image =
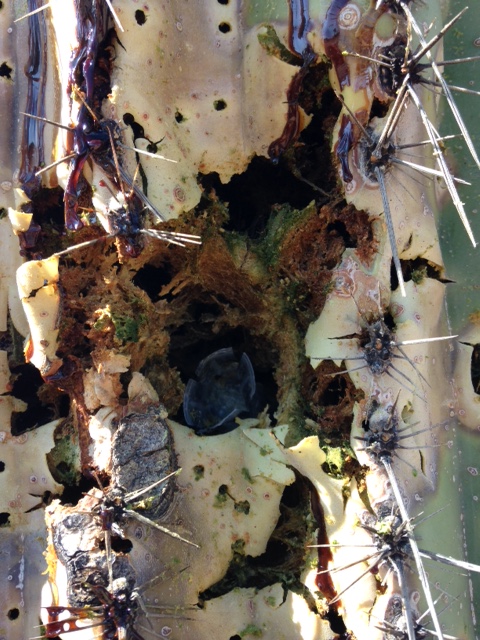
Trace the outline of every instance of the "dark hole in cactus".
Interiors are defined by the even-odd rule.
[[[3,472],[5,469],[5,463],[2,461],[0,461],[0,472]]]
[[[36,367],[28,363],[11,368],[14,379],[12,393],[15,397],[20,399],[27,403],[28,408],[25,412],[12,414],[11,431],[12,435],[17,436],[25,432],[36,428],[54,419],[56,414],[55,407],[51,404],[46,405],[40,399],[38,394],[40,389],[44,383],[40,373]]]
[[[435,279],[441,282],[448,282],[448,280],[442,278],[441,268],[438,266],[422,258],[415,258],[417,259],[407,261],[401,260],[402,271],[405,282],[412,281],[419,286],[425,278]],[[398,288],[398,280],[392,260],[390,277],[392,290],[393,291]]]
[[[119,553],[128,554],[132,550],[133,546],[132,542],[126,538],[122,538],[119,536],[111,536],[111,545],[112,549],[115,553]]]
[[[383,118],[387,115],[389,106],[388,103],[384,103],[378,100],[379,99],[374,99],[372,105],[370,115],[370,119],[373,119],[375,117],[379,118]]]
[[[231,639],[228,640],[242,640],[241,636],[239,635],[235,635],[229,638]]]
[[[304,497],[301,485],[295,482],[294,483],[285,487],[282,497],[282,504],[289,508],[294,508],[302,504],[302,501]]]
[[[336,220],[335,222],[328,224],[327,229],[327,233],[333,233],[337,234],[344,240],[346,248],[352,248],[356,246],[347,230],[346,225],[341,220]]]
[[[183,122],[185,118],[184,118],[183,114],[178,111],[176,111],[174,116],[177,123],[179,123]]]
[[[362,391],[356,390],[348,375],[349,374],[332,376],[344,370],[344,366],[338,367],[331,361],[323,361],[315,370],[309,365],[305,365],[302,377],[301,393],[307,408],[307,416],[316,422],[320,431],[319,435],[328,435],[329,446],[341,446],[349,441],[354,403],[363,397]]]
[[[221,99],[219,100],[214,101],[214,108],[216,111],[220,111],[224,110],[227,106],[227,104],[225,100]]]
[[[259,567],[271,568],[276,567],[280,567],[282,563],[288,560],[289,552],[289,548],[287,542],[277,539],[270,539],[267,545],[266,551],[260,557],[255,559],[257,561],[252,564],[255,564]]]
[[[0,66],[0,77],[6,78],[7,79],[11,79],[11,74],[13,70],[6,62],[3,62]]]
[[[269,407],[269,412],[272,418],[278,406],[277,396],[278,388],[274,378],[274,373],[278,360],[278,355],[274,346],[264,336],[251,334],[245,327],[237,327],[233,329],[213,331],[213,324],[222,315],[221,310],[217,305],[200,302],[194,302],[189,307],[186,315],[188,321],[172,332],[168,359],[171,367],[175,368],[179,371],[182,381],[186,384],[188,380],[196,377],[195,372],[200,362],[213,352],[223,348],[232,347],[236,355],[247,354],[251,360],[255,375],[257,386],[262,388],[262,402]],[[184,419],[183,413],[180,409],[173,418],[183,423]]]
[[[1,333],[0,334],[0,350],[5,351],[7,351],[10,355],[12,352],[13,346],[13,342],[12,335],[8,332],[3,332]]]
[[[476,394],[480,394],[480,344],[476,344],[473,348],[472,356],[471,361],[471,376],[473,388]]]
[[[244,551],[244,541],[238,541],[232,546],[233,552],[233,557],[226,574],[221,580],[199,595],[200,606],[204,602],[225,594],[237,587],[244,588],[254,587],[258,589],[280,582],[284,585],[285,590],[291,587],[296,591],[304,587],[300,582],[300,576],[304,566],[304,541],[307,533],[306,514],[310,512],[310,495],[306,482],[301,476],[296,474],[296,479],[294,483],[284,489],[280,504],[280,516],[264,553],[257,557],[245,556]]]
[[[231,31],[232,28],[230,24],[226,22],[223,22],[219,24],[218,28],[220,32],[225,34]]]
[[[170,293],[164,296],[160,296],[160,292],[162,287],[170,283],[174,275],[173,265],[167,263],[159,267],[148,264],[145,265],[137,271],[133,279],[133,284],[143,290],[149,297],[153,303],[157,302],[161,299],[171,303],[174,298]]]
[[[326,617],[330,624],[330,627],[333,632],[337,634],[341,634],[340,637],[342,639],[348,640],[350,637],[349,633],[347,636],[347,629],[343,620],[342,616],[332,607],[330,607]]]
[[[229,4],[229,0],[217,0],[218,3],[222,5],[227,5]]]
[[[75,506],[81,498],[93,488],[97,486],[96,482],[93,478],[91,479],[81,476],[79,480],[74,483],[69,483],[65,480],[72,472],[64,462],[65,468],[60,467],[56,469],[51,469],[54,479],[59,481],[59,478],[63,480],[64,485],[64,489],[59,499],[62,504]]]
[[[186,381],[195,375],[195,371],[199,362],[212,352],[223,347],[242,348],[246,341],[243,329],[239,328],[235,329],[223,336],[215,335],[212,330],[212,325],[222,314],[222,308],[213,299],[207,297],[203,300],[192,301],[188,306],[184,316],[185,320],[177,329],[172,332],[170,344],[169,360],[170,364],[178,369]]]
[[[399,283],[397,275],[394,264],[392,258],[390,269],[390,280],[391,288],[392,292],[397,290],[399,286]],[[402,274],[403,272],[403,262],[401,261],[400,260],[402,268]],[[405,274],[404,276],[404,282],[405,280]]]
[[[143,26],[146,22],[146,16],[144,11],[140,10],[136,10],[135,13],[135,19],[138,25]]]
[[[10,524],[9,520],[10,516],[11,515],[7,512],[0,512],[0,527],[5,526],[9,526]]]
[[[322,400],[324,405],[328,406],[337,405],[341,403],[344,397],[347,386],[345,378],[341,376],[335,376],[325,390],[323,394]]]
[[[15,620],[19,618],[20,612],[18,608],[12,608],[7,612],[7,616],[9,620]]]
[[[194,477],[197,481],[203,478],[205,469],[203,465],[197,465],[193,467],[193,469]]]
[[[393,317],[390,312],[385,312],[383,316],[383,321],[389,330],[390,329],[392,332],[395,328],[395,321]]]
[[[294,176],[283,162],[274,165],[266,158],[254,157],[245,172],[240,175],[234,175],[228,184],[222,184],[217,173],[213,173],[200,177],[201,183],[206,192],[214,190],[217,196],[224,202],[229,203],[229,220],[225,226],[226,230],[244,233],[253,239],[257,239],[265,229],[272,214],[272,206],[282,203],[287,203],[296,209],[303,209],[317,196],[316,192]]]
[[[63,202],[64,192],[61,187],[56,187],[51,189],[41,188],[32,194],[32,202],[31,211],[36,222],[48,221],[57,226],[64,228],[64,206]],[[27,211],[28,204],[22,209]]]
[[[330,149],[332,134],[340,109],[339,103],[328,82],[328,66],[321,62],[310,68],[303,82],[302,88],[298,97],[298,103],[312,119],[300,135],[298,144],[293,144],[286,152],[285,161],[292,165],[292,172],[299,177],[309,181],[323,191],[316,191],[316,197],[325,201],[325,192],[332,193],[336,190],[338,177],[336,168],[333,163]]]
[[[3,2],[0,1],[0,11],[3,7]],[[219,1],[220,3],[220,0]]]

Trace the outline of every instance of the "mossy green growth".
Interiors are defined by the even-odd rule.
[[[412,271],[411,277],[413,282],[418,285],[421,284],[424,279],[427,278],[427,269],[426,265]]]
[[[203,479],[204,475],[204,466],[202,465],[197,465],[193,467],[194,479],[196,481]]]
[[[329,475],[335,478],[345,478],[345,467],[347,459],[350,461],[354,455],[351,449],[348,445],[336,447],[329,446],[320,442],[320,446],[326,455],[326,459],[321,468]]]
[[[222,490],[224,486],[220,487],[218,492],[215,496],[214,501],[214,505],[212,505],[216,508],[223,508],[225,505],[228,499],[228,495],[226,491]]]
[[[286,279],[283,283],[283,300],[287,308],[291,311],[295,312],[299,310],[307,296],[304,284],[296,280],[290,279]]]
[[[237,500],[234,504],[234,507],[235,511],[248,515],[250,511],[250,504],[246,499],[245,501],[241,501],[237,502]]]
[[[265,457],[273,453],[273,451],[271,448],[264,446],[266,447],[261,447],[259,450],[260,455],[264,457]]]
[[[134,342],[138,342],[139,336],[139,328],[145,319],[141,316],[137,319],[132,318],[127,316],[123,316],[112,314],[111,318],[115,328],[115,335],[117,339],[123,343]]]
[[[301,227],[303,220],[309,218],[316,209],[315,203],[311,202],[305,209],[301,210],[294,209],[287,204],[274,206],[265,233],[264,237],[258,246],[257,251],[260,257],[266,266],[270,268],[274,267],[278,262],[280,250],[287,235],[293,228],[297,229]]]
[[[104,309],[102,309],[97,320],[93,326],[95,330],[100,331],[107,330],[111,322],[114,326],[116,339],[123,343],[138,342],[139,336],[139,329],[145,321],[145,316],[139,312],[134,317],[112,311],[109,305]],[[138,306],[139,300],[136,298],[130,302],[130,307],[135,311]]]
[[[244,478],[244,479],[253,484],[255,481],[250,474],[249,470],[245,467],[244,466],[241,470],[242,475]]]
[[[147,511],[152,508],[153,504],[155,503],[156,497],[157,496],[151,496],[134,503],[133,506],[134,510],[139,511]]]
[[[240,637],[243,638],[249,636],[258,637],[262,637],[263,633],[262,629],[255,625],[251,624],[250,624],[241,631],[239,633]]]
[[[295,446],[305,438],[312,435],[311,431],[306,428],[299,409],[299,414],[295,417],[298,419],[292,419],[289,423],[289,428],[287,433],[285,437],[284,445],[287,449]]]
[[[78,441],[74,434],[71,435],[67,434],[57,439],[54,447],[47,455],[48,463],[54,477],[57,482],[68,486],[75,486],[79,481],[81,476],[80,467],[80,454]]]
[[[286,46],[281,41],[274,27],[269,24],[264,24],[265,32],[258,34],[257,36],[259,43],[268,54],[288,64],[299,66],[302,61],[299,57],[290,52]]]
[[[236,554],[245,555],[245,541],[241,538],[232,543],[231,548],[235,555]]]

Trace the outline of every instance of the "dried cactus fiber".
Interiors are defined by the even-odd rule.
[[[272,0],[268,2],[95,0],[0,1],[1,177],[1,270],[0,539],[0,639],[55,638],[118,640],[240,640],[363,640],[476,638],[479,594],[477,433],[480,427],[480,302],[478,282],[478,160],[475,131],[479,43],[474,16],[459,0]]]

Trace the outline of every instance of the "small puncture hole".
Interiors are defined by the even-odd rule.
[[[9,520],[10,516],[10,514],[6,512],[0,512],[0,527],[3,526],[9,526],[10,524]]]
[[[179,123],[183,122],[185,118],[184,118],[183,114],[182,114],[178,111],[176,111],[174,116],[177,123]]]
[[[120,553],[127,554],[131,551],[133,547],[133,543],[129,540],[125,538],[122,538],[118,536],[112,536],[111,540],[111,544],[112,550],[116,553]]]
[[[227,5],[229,4],[229,0],[217,0],[219,4],[223,5]]]
[[[216,111],[220,111],[224,110],[227,106],[227,103],[222,99],[214,101],[214,108]]]
[[[5,463],[2,461],[0,461],[0,472],[3,472],[5,469]]]
[[[0,77],[5,77],[3,78],[11,79],[11,74],[13,69],[5,62],[3,62],[0,66]]]
[[[221,22],[218,27],[219,31],[225,34],[231,31],[231,29],[232,29],[230,24],[226,22]]]
[[[143,26],[146,22],[146,16],[144,11],[140,10],[136,10],[135,13],[135,19],[138,25]]]
[[[18,608],[12,608],[7,612],[7,616],[9,620],[15,620],[19,617],[20,613]]]
[[[3,2],[0,1],[0,11],[3,7]]]

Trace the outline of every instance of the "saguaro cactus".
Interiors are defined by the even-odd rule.
[[[1,176],[2,308],[0,481],[1,485],[0,638],[56,637],[77,638],[274,639],[475,638],[479,559],[475,533],[477,494],[476,431],[479,427],[479,320],[475,244],[480,235],[475,209],[479,191],[463,183],[479,170],[470,100],[476,100],[474,15],[439,0],[273,0],[268,2],[93,0],[0,3],[2,113]],[[449,84],[470,89],[454,102]]]

